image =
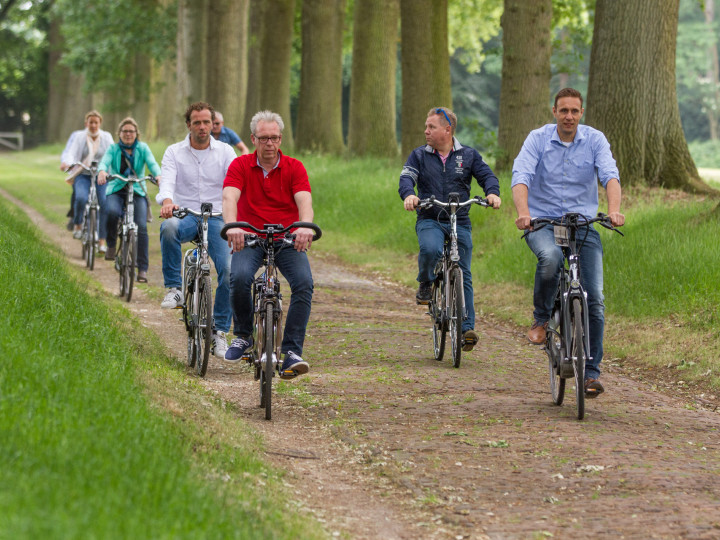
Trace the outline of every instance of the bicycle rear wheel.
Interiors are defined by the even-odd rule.
[[[86,258],[86,265],[91,271],[94,270],[95,246],[95,238],[97,231],[97,209],[93,207],[90,209],[89,214],[87,236],[83,241],[87,241]]]
[[[127,302],[131,301],[136,268],[137,254],[137,242],[136,231],[132,229],[128,231],[128,240],[127,238],[128,250],[125,268],[126,274],[126,294]]]
[[[561,337],[562,333],[560,323],[560,313],[558,309],[554,309],[548,327],[545,349],[548,356],[550,382],[550,386],[553,403],[558,406],[562,404],[564,397],[566,383],[566,379],[560,376],[560,372],[562,359],[561,350]]]
[[[462,327],[464,308],[464,303],[462,277],[460,268],[456,267],[450,271],[450,297],[449,301],[450,313],[449,327],[453,365],[456,369],[460,367],[462,351]]]
[[[571,352],[575,377],[577,414],[577,419],[581,421],[584,417],[584,401],[585,397],[584,384],[584,371],[586,358],[584,344],[583,320],[582,305],[580,298],[574,298],[572,304],[572,323],[571,339],[572,341]]]
[[[447,329],[447,322],[444,315],[444,290],[445,284],[444,280],[441,276],[433,282],[432,291],[432,296],[429,308],[432,324],[434,356],[435,360],[440,361],[443,359],[446,341]]]
[[[196,366],[197,372],[200,377],[204,377],[207,370],[212,337],[213,312],[211,280],[209,276],[204,276],[199,280],[197,324],[195,326],[196,346]]]
[[[273,357],[275,341],[274,330],[274,305],[269,301],[265,307],[265,311],[263,336],[264,342],[263,349],[264,365],[262,366],[261,381],[261,401],[264,405],[265,409],[265,420],[271,420],[272,386],[272,381],[274,372]]]

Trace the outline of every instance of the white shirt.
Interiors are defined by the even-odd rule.
[[[61,154],[69,160],[64,163],[71,164],[77,162],[82,162],[88,153],[87,140],[88,130],[86,128],[76,135],[74,133],[68,149]],[[94,160],[100,161],[109,147],[114,144],[112,136],[108,131],[98,130],[99,144]]]
[[[61,155],[61,163],[69,164],[73,163],[72,156],[70,152],[76,138],[80,134],[85,133],[85,130],[77,130],[72,132],[68,139],[66,146]]]
[[[222,210],[222,193],[224,180],[230,163],[235,159],[236,155],[232,147],[210,137],[210,145],[206,152],[193,153],[190,144],[190,134],[184,140],[168,147],[162,159],[162,175],[159,192],[156,197],[156,201],[160,204],[166,199],[171,199],[173,203],[181,207],[186,207],[199,212],[201,207],[201,203],[208,202],[213,203],[213,211],[218,212]]]

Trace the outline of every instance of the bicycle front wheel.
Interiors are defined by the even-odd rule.
[[[126,262],[129,256],[128,255],[129,245],[127,236],[121,232],[118,236],[119,245],[118,248],[118,254],[116,258],[116,268],[119,273],[119,297],[126,297],[127,285],[127,274],[125,268]]]
[[[199,280],[197,324],[195,326],[197,361],[196,366],[197,372],[200,377],[204,377],[206,373],[208,365],[211,346],[213,317],[212,295],[211,280],[209,276],[204,276]]]
[[[550,323],[548,327],[545,349],[548,356],[550,382],[550,386],[553,403],[558,406],[562,404],[564,397],[566,379],[560,376],[561,364],[562,360],[561,355],[561,339],[562,331],[559,323],[560,319],[560,312],[555,308],[551,317]]]
[[[263,350],[264,364],[262,367],[261,383],[262,387],[261,392],[264,398],[263,401],[265,408],[265,420],[271,420],[271,403],[272,381],[274,373],[274,365],[273,360],[275,343],[274,320],[274,305],[269,301],[265,307],[264,329],[263,332],[264,343]]]
[[[571,337],[572,343],[571,348],[571,352],[575,377],[577,413],[577,419],[581,421],[584,417],[584,401],[585,397],[584,384],[584,370],[586,357],[584,347],[583,316],[581,299],[575,298],[572,303],[572,326]]]
[[[93,207],[90,210],[89,214],[87,235],[84,241],[87,241],[86,258],[86,265],[91,271],[94,270],[95,246],[95,238],[97,230],[97,209]]]
[[[429,310],[432,321],[434,356],[435,360],[440,361],[443,359],[446,341],[447,329],[447,322],[444,313],[444,290],[445,284],[444,279],[440,278],[433,283],[432,290],[432,296]]]
[[[135,276],[137,260],[137,242],[136,231],[131,229],[128,233],[127,243],[128,247],[127,255],[128,257],[125,261],[126,283],[126,296],[127,302],[131,301]]]
[[[450,314],[449,327],[453,365],[456,369],[460,367],[462,351],[462,327],[464,308],[464,302],[462,276],[460,268],[456,267],[451,270],[450,275],[450,292],[449,307]]]

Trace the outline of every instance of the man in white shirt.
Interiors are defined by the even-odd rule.
[[[161,224],[160,235],[163,277],[167,293],[161,305],[164,308],[179,308],[183,303],[181,268],[182,251],[181,244],[190,241],[197,236],[200,219],[190,215],[182,219],[172,217],[172,211],[182,206],[199,212],[203,203],[212,203],[214,211],[221,212],[223,182],[230,164],[236,156],[232,147],[211,137],[212,123],[215,115],[212,107],[208,103],[198,102],[190,105],[185,114],[188,136],[182,141],[168,147],[162,159],[162,179],[156,201],[162,205],[160,216],[166,220]],[[216,290],[214,306],[213,351],[215,356],[223,359],[227,348],[226,334],[229,330],[232,316],[229,291],[230,267],[230,250],[226,241],[221,238],[220,232],[224,224],[222,217],[213,217],[208,222],[208,252],[218,272],[218,285]]]

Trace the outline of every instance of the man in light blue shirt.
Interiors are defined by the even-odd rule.
[[[589,219],[598,213],[598,181],[606,189],[608,201],[608,216],[615,227],[624,225],[624,215],[620,213],[621,193],[618,170],[607,139],[599,130],[578,123],[584,113],[582,95],[575,89],[565,88],[556,95],[552,111],[557,123],[549,124],[531,132],[514,162],[512,174],[512,193],[518,216],[516,224],[519,230],[531,229],[530,222],[533,218],[559,218],[569,212],[581,213]],[[603,348],[604,314],[602,247],[599,235],[592,227],[588,227],[588,233],[580,251],[581,263],[581,282],[588,296],[590,357],[585,368],[585,385],[586,397],[595,397],[605,390],[599,380]],[[563,262],[562,249],[554,243],[553,227],[545,227],[529,234],[525,240],[538,259],[533,297],[534,307],[534,321],[528,334],[528,340],[537,345],[545,344],[547,324],[550,318]]]

